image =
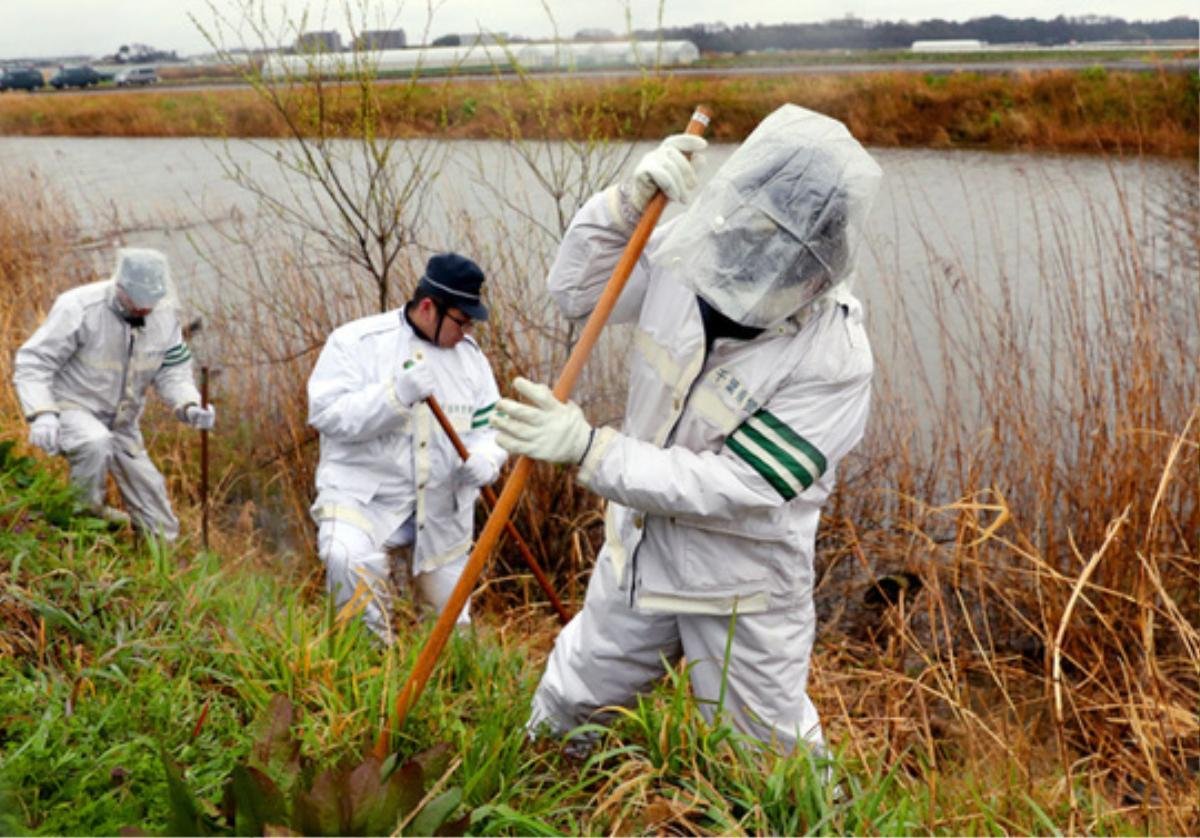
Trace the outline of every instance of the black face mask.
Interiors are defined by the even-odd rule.
[[[143,328],[145,324],[145,316],[137,316],[130,314],[121,314],[122,318],[133,328]]]
[[[725,337],[743,340],[749,340],[761,334],[765,329],[745,326],[736,322],[722,314],[701,297],[696,297],[705,331],[705,348],[706,354],[711,350],[713,343],[716,339]]]

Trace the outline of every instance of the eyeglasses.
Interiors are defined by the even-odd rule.
[[[444,310],[442,314],[456,324],[460,330],[465,331],[473,327],[474,322],[472,318],[463,316],[461,319],[448,310]]]

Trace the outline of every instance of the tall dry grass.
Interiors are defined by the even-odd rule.
[[[88,279],[87,261],[77,248],[81,237],[72,213],[62,211],[64,199],[33,170],[22,175],[0,180],[0,299],[0,376],[6,384],[0,388],[0,412],[5,418],[0,427],[0,436],[11,439],[23,433],[19,403],[11,383],[14,352],[43,318],[58,293]]]
[[[1166,71],[1110,72],[1098,68],[1084,71],[1024,71],[1012,74],[925,75],[900,71],[846,75],[656,76],[630,80],[585,78],[564,85],[561,79],[524,76],[487,81],[443,79],[419,83],[379,81],[375,84],[382,115],[381,129],[398,137],[505,138],[516,125],[522,135],[582,139],[598,134],[619,140],[659,137],[676,129],[677,113],[705,100],[721,115],[714,128],[717,141],[739,141],[780,102],[791,101],[843,120],[860,140],[871,145],[1138,153],[1195,157],[1198,147],[1197,74]],[[286,123],[249,88],[234,86],[212,90],[61,93],[0,99],[0,133],[26,135],[288,137]],[[287,104],[298,118],[320,109],[327,122],[353,132],[355,104],[350,85],[325,84],[318,89],[300,84],[286,91]],[[524,97],[525,106],[512,111],[512,89],[541,90],[561,108],[551,121],[535,96]],[[647,92],[653,90],[653,106],[647,107]]]
[[[924,283],[892,283],[889,311],[873,313],[897,325],[895,344],[877,347],[881,362],[873,427],[825,531],[827,592],[847,594],[829,623],[845,648],[815,677],[828,705],[843,709],[838,726],[866,731],[851,738],[892,752],[897,762],[930,782],[930,794],[959,795],[952,773],[928,770],[964,761],[982,772],[993,766],[1000,796],[1058,777],[1065,830],[1100,832],[1108,812],[1083,811],[1079,792],[1099,789],[1117,810],[1145,815],[1155,832],[1193,833],[1200,824],[1194,788],[1200,761],[1200,414],[1200,277],[1196,256],[1200,233],[1194,174],[1181,170],[1177,194],[1146,196],[1117,188],[1115,205],[1089,207],[1085,218],[1067,218],[1058,207],[1032,208],[1042,223],[1034,278],[974,270],[968,259],[927,245]],[[866,581],[887,574],[913,574],[924,586],[894,608],[866,608],[847,580]],[[844,664],[860,654],[871,662],[861,675]],[[935,323],[931,332],[911,326],[928,315]]]

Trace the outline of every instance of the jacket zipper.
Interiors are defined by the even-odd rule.
[[[689,402],[693,392],[703,374],[710,353],[705,349],[702,355],[701,364],[689,384],[680,405],[678,414],[664,439],[665,447],[669,444],[682,419],[683,414]],[[643,515],[643,531],[631,558],[630,595],[629,606],[633,609],[636,595],[637,579],[638,555],[645,536],[644,528],[646,523]]]
[[[121,405],[125,395],[129,367],[131,360],[133,347],[135,340],[135,333],[133,328],[129,324],[125,324],[125,328],[128,333],[127,351],[123,364],[121,380],[116,405],[112,422],[115,423],[116,418],[120,413]],[[112,429],[111,422],[109,429]]]
[[[702,361],[698,371],[689,384],[684,398],[681,404],[679,413],[665,438],[663,443],[669,443],[682,420],[683,413],[699,381],[703,376],[708,360],[711,355],[711,348],[706,348],[703,353]],[[634,550],[631,559],[630,595],[629,605],[632,609],[634,605],[637,582],[637,560],[642,541],[640,538],[638,545]]]

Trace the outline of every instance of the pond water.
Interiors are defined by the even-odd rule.
[[[901,339],[898,323],[915,334],[915,352],[931,362],[944,348],[933,307],[923,303],[937,284],[952,288],[965,281],[984,295],[992,292],[1032,300],[1054,285],[1057,274],[1076,278],[1096,275],[1133,246],[1150,273],[1193,295],[1198,292],[1194,228],[1179,227],[1179,218],[1194,210],[1199,180],[1194,166],[1168,160],[951,151],[872,149],[886,176],[871,217],[855,288],[865,302],[877,351],[888,355]],[[113,243],[160,247],[169,254],[182,301],[203,310],[221,272],[237,273],[249,247],[267,247],[279,227],[263,215],[259,200],[228,178],[230,163],[249,168],[269,192],[309,202],[303,188],[275,162],[295,147],[279,142],[143,139],[0,137],[0,177],[20,178],[35,170],[76,208],[98,276],[110,272]],[[588,179],[603,184],[650,146],[617,145],[585,163],[564,144],[536,144],[522,150],[497,142],[413,142],[401,144],[402,153],[421,157],[432,173],[420,211],[422,245],[435,249],[459,248],[474,254],[467,237],[511,236],[516,226],[532,231],[526,247],[543,252],[523,264],[536,264],[553,250],[564,213],[547,192],[546,183],[585,184]],[[714,145],[705,153],[701,175],[714,172],[733,147]],[[231,232],[258,229],[252,241],[230,241]],[[1029,304],[1026,315],[1036,322],[1043,307]]]

